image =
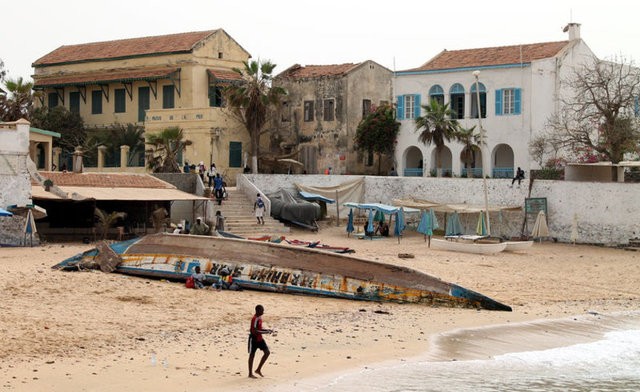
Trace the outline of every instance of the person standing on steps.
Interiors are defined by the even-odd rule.
[[[269,348],[263,338],[262,334],[270,334],[274,332],[269,329],[263,329],[262,324],[262,316],[264,313],[264,307],[261,305],[256,305],[255,309],[255,313],[251,321],[250,332],[248,346],[249,357],[248,362],[249,378],[256,378],[253,371],[253,363],[256,351],[259,349],[263,351],[263,355],[255,371],[255,373],[263,377],[262,368],[270,354]]]
[[[257,224],[261,224],[264,225],[264,217],[265,206],[264,202],[261,197],[260,193],[258,193],[257,196],[254,206],[255,215],[257,220]]]

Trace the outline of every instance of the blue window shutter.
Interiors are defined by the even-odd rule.
[[[418,118],[420,116],[421,112],[421,95],[419,94],[415,94],[414,97],[415,97],[414,102],[414,118]]]
[[[515,94],[514,107],[514,114],[518,114],[517,115],[521,114],[521,89],[519,88],[515,89],[514,90]]]
[[[496,90],[495,95],[495,114],[498,115],[502,115],[502,90]]]
[[[401,96],[397,96],[397,119],[400,120],[404,120],[404,96],[400,95]]]

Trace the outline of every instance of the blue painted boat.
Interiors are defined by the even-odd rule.
[[[303,294],[360,300],[400,302],[456,307],[511,311],[510,307],[476,292],[409,268],[372,261],[348,255],[280,243],[261,242],[230,238],[173,234],[156,234],[113,244],[109,247],[122,259],[114,271],[125,274],[149,277],[184,280],[191,275],[198,265],[211,281],[220,280],[220,271],[224,269],[230,271],[234,282],[242,288],[284,293]],[[71,270],[96,262],[98,250],[93,249],[64,260],[52,268]]]

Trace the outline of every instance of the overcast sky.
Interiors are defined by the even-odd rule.
[[[277,64],[276,74],[296,63],[304,65],[358,62],[371,59],[393,70],[402,70],[419,66],[444,49],[461,49],[566,40],[568,35],[561,30],[570,21],[582,24],[581,36],[599,58],[626,57],[640,64],[640,1],[553,0],[536,2],[484,0],[433,1],[421,0],[372,1],[340,0],[307,1],[303,0],[242,1],[238,0],[152,0],[59,0],[55,1],[9,0],[1,5],[3,15],[0,19],[0,56],[10,77],[29,77],[34,73],[31,64],[38,58],[63,45],[221,28],[226,31],[256,59],[268,59]]]

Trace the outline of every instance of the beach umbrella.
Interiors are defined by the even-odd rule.
[[[374,217],[374,221],[377,221],[381,223],[384,223],[385,219],[385,215],[384,214],[381,210],[377,210]]]
[[[433,230],[435,230],[439,228],[439,223],[436,216],[435,212],[432,207],[431,209],[430,207],[429,213],[431,217],[432,227]]]
[[[549,237],[549,232],[546,218],[546,214],[541,210],[538,214],[532,230],[531,236],[534,238],[539,238],[541,243],[542,237]]]
[[[35,223],[34,217],[32,212],[29,208],[27,215],[27,217],[23,231],[25,237],[24,238],[24,242],[26,246],[26,236],[30,234],[30,243],[32,247],[33,245],[33,234],[37,232],[37,229]]]
[[[348,235],[354,231],[353,219],[353,209],[351,208],[348,215],[348,220],[346,228],[346,231]]]
[[[446,232],[446,236],[456,236],[462,234],[462,227],[459,216],[458,212],[454,211],[447,219]]]
[[[405,226],[404,215],[404,211],[402,207],[400,207],[400,208],[396,214],[396,220],[394,228],[394,235],[398,237],[398,242],[400,242],[400,238],[403,230],[404,230]]]
[[[476,234],[482,236],[486,236],[487,234],[486,226],[485,221],[485,216],[484,212],[481,211],[479,214],[478,221],[476,228]]]
[[[10,212],[2,208],[0,208],[0,216],[13,216],[13,213]]]
[[[424,234],[425,243],[429,238],[429,247],[430,245],[430,240],[433,233],[433,222],[431,212],[427,213],[427,211],[423,210],[421,215],[421,219],[417,229],[418,232]]]
[[[372,233],[371,234],[371,238],[373,235],[374,229],[373,222],[374,216],[372,208],[371,210],[370,208],[369,213],[368,221],[365,234],[366,236],[366,232]]]

